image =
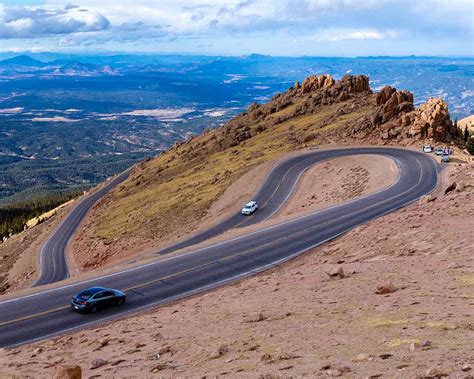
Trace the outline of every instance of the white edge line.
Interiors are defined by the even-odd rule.
[[[192,251],[156,261],[146,264],[134,267],[121,271],[81,281],[64,286],[62,286],[20,297],[3,301],[0,301],[0,305],[25,299],[60,290],[103,279],[105,279],[125,273],[132,272],[139,269],[151,266],[197,253],[232,242],[251,236],[257,235],[264,232],[289,223],[300,221],[304,219],[329,210],[335,209],[360,200],[377,194],[389,189],[397,184],[400,179],[400,173],[399,173],[396,181],[391,185],[381,190],[331,207],[319,210],[315,212],[279,223],[253,232],[207,246]],[[390,157],[392,159],[398,161],[396,158]],[[316,164],[323,162],[324,161],[316,162]],[[296,182],[293,187],[296,185]]]
[[[0,305],[18,301],[37,296],[77,286],[91,282],[112,277],[137,270],[180,258],[193,254],[195,254],[230,242],[234,242],[247,237],[256,235],[290,223],[297,222],[323,212],[338,208],[377,194],[389,189],[397,184],[400,179],[400,172],[396,181],[391,185],[381,190],[334,206],[329,208],[322,209],[312,213],[282,222],[253,232],[230,239],[197,249],[192,251],[156,261],[151,262],[147,264],[141,265],[124,270],[101,276],[88,279],[67,285],[58,287],[8,300],[0,301]],[[381,155],[385,155],[393,159],[395,159],[387,154],[379,154]]]
[[[32,343],[68,333],[84,329],[90,326],[97,325],[104,322],[118,320],[135,314],[140,311],[152,308],[158,305],[168,304],[168,303],[211,290],[224,285],[233,283],[239,280],[265,271],[297,257],[318,246],[335,239],[341,235],[345,234],[361,225],[368,223],[364,221],[355,225],[324,240],[303,249],[279,260],[228,278],[173,296],[121,313],[80,325],[75,327],[67,328],[51,334],[22,342],[18,344],[7,346],[4,348],[13,348],[22,345]],[[396,210],[411,204],[418,200],[417,198],[386,211],[370,220],[370,222]],[[434,192],[435,188],[430,193]]]

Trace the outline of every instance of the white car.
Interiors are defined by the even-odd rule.
[[[432,147],[429,145],[424,145],[423,148],[423,152],[426,153],[431,153],[432,151]]]
[[[435,148],[435,154],[439,156],[442,156],[444,153],[444,149],[440,147],[436,147],[438,148]]]
[[[258,208],[258,205],[256,201],[250,201],[242,208],[241,213],[244,215],[250,215],[255,212]]]

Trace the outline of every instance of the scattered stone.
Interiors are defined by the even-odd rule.
[[[165,363],[160,363],[152,367],[150,371],[153,373],[156,373],[163,370],[168,368],[168,365]]]
[[[447,377],[449,375],[437,368],[432,368],[427,371],[425,375],[427,377],[425,378],[430,378],[439,379],[443,377]]]
[[[461,367],[462,371],[467,372],[471,370],[473,368],[468,364],[463,364],[462,369]]]
[[[96,369],[105,365],[108,363],[107,361],[101,358],[96,358],[98,359],[93,360],[91,364],[90,369]]]
[[[330,369],[325,372],[330,376],[335,377],[339,377],[343,375],[343,374],[340,370],[336,369]]]
[[[444,193],[445,195],[449,193],[450,192],[451,192],[456,189],[457,185],[457,183],[455,182],[453,182],[445,189]]]
[[[427,349],[425,348],[430,348],[431,346],[431,341],[426,340],[421,342],[421,347]]]
[[[327,370],[331,368],[333,366],[330,364],[324,364],[321,368],[321,370]]]
[[[284,370],[288,370],[294,367],[293,365],[287,365],[289,366],[285,366],[278,369],[282,371]]]
[[[227,350],[229,350],[227,345],[221,345],[218,350],[218,353],[221,355],[223,355],[229,351]]]
[[[354,362],[364,362],[369,360],[370,356],[369,354],[363,353],[359,353],[355,359],[354,358]]]
[[[229,350],[227,345],[220,345],[216,352],[212,353],[209,357],[211,359],[215,359],[220,357],[227,353]]]
[[[412,342],[409,347],[410,352],[411,351],[415,351],[419,349],[420,348],[420,344],[416,342]]]
[[[171,346],[167,345],[163,346],[159,351],[158,349],[158,354],[162,355],[165,354],[169,353],[173,353]]]
[[[111,364],[112,366],[116,366],[120,364],[121,363],[126,362],[126,360],[124,359],[119,359],[117,360],[112,362]]]
[[[336,369],[342,373],[347,373],[351,372],[351,371],[350,367],[346,366],[343,366],[339,367]]]
[[[384,360],[388,359],[388,358],[392,357],[392,354],[388,353],[382,353],[384,354],[380,354],[379,357]]]
[[[337,266],[339,267],[335,267],[328,271],[325,271],[326,274],[331,278],[337,278],[339,277],[341,279],[345,277],[343,266]]]
[[[80,366],[76,365],[57,365],[55,368],[54,374],[53,375],[53,379],[81,379],[82,377],[82,371]]]
[[[269,353],[265,353],[261,356],[260,360],[265,363],[271,363],[273,361],[273,357]]]
[[[437,198],[437,197],[430,195],[425,195],[419,200],[419,204],[424,204],[432,202],[436,200]]]
[[[387,284],[386,285],[378,286],[375,292],[377,294],[381,295],[393,293],[397,291],[397,289],[391,282]]]
[[[288,360],[302,357],[299,355],[288,353],[283,352],[276,355],[275,360]]]
[[[427,350],[431,347],[431,342],[429,341],[425,341],[421,342],[412,342],[409,347],[410,351],[415,351],[420,349]]]
[[[141,352],[141,350],[139,349],[132,349],[130,350],[129,350],[125,353],[127,354],[131,354],[139,352]]]
[[[258,314],[251,316],[250,316],[245,319],[245,322],[249,323],[260,322],[265,320],[269,317],[265,315],[264,314],[263,312],[259,312]]]

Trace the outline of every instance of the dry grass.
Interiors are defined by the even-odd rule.
[[[367,114],[368,107],[359,108],[353,112],[335,118],[334,114],[346,104],[341,103],[325,107],[316,113],[297,117],[272,126],[277,118],[287,116],[293,112],[297,104],[292,105],[248,127],[251,131],[263,126],[265,130],[242,142],[237,146],[208,154],[218,138],[217,130],[210,132],[167,152],[142,166],[131,177],[112,193],[107,204],[106,211],[98,214],[96,237],[108,240],[112,240],[121,236],[146,232],[150,237],[158,238],[179,225],[192,227],[198,220],[205,216],[207,210],[229,185],[254,166],[271,159],[276,158],[303,145],[306,137],[311,134],[311,145],[323,141],[323,132],[336,128],[341,128],[348,122]],[[190,158],[190,153],[196,154],[196,158]]]

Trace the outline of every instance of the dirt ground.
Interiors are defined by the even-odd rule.
[[[394,161],[386,157],[371,155],[362,155],[358,156],[338,158],[314,166],[305,173],[296,191],[287,204],[279,213],[279,215],[295,215],[299,213],[323,208],[375,192],[389,186],[396,180],[398,169]]]
[[[218,376],[247,377],[304,376],[315,377],[342,376],[346,377],[435,378],[446,376],[457,378],[472,378],[474,367],[473,339],[474,273],[472,234],[474,223],[474,166],[453,165],[443,175],[445,182],[437,192],[402,210],[377,219],[274,270],[210,292],[160,308],[149,313],[16,349],[0,351],[0,373],[36,377],[51,376],[57,366],[72,363],[81,365],[85,377],[131,376],[135,377]],[[454,181],[457,187],[444,195],[446,189]]]

